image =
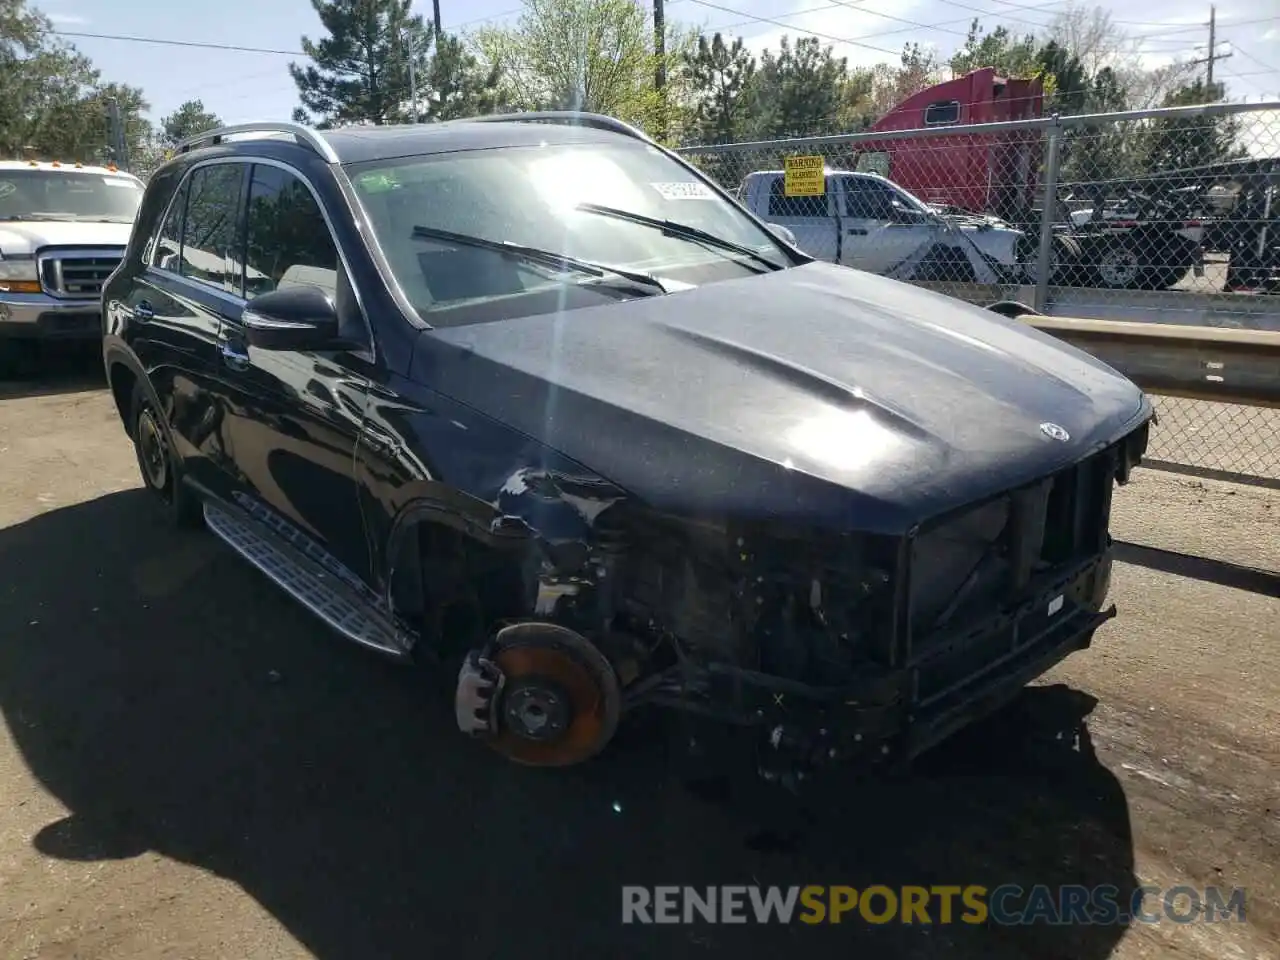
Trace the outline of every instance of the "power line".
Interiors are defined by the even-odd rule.
[[[193,41],[123,35],[52,30],[58,36],[132,42],[159,45],[275,55],[303,57],[308,55],[301,51]]]
[[[1225,41],[1230,44],[1234,52],[1241,54],[1247,59],[1265,68],[1270,72],[1275,72],[1280,73],[1280,70],[1268,63],[1260,59],[1233,41]]]
[[[750,22],[757,22],[766,23],[792,30],[797,30],[795,26],[775,19],[748,14],[743,11],[719,5],[708,0],[686,0],[698,5],[728,13],[735,16],[748,18]],[[893,50],[864,43],[854,40],[837,37],[811,30],[798,30],[797,32],[838,43],[852,45],[897,57],[901,55],[901,50]]]

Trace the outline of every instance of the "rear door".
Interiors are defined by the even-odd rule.
[[[769,174],[759,178],[767,182],[757,183],[761,205],[756,209],[763,220],[787,227],[795,237],[799,248],[811,256],[831,262],[837,262],[838,252],[836,210],[829,185],[823,196],[787,196],[785,192],[785,177],[781,174]]]
[[[237,237],[245,170],[244,164],[218,162],[195,167],[186,175],[145,255],[146,264],[129,289],[125,305],[131,332],[130,341],[169,418],[177,451],[183,458],[186,475],[221,496],[229,492],[226,483],[227,452],[220,444],[218,425],[224,412],[219,403],[217,349],[218,333],[225,313],[238,310],[233,267],[229,258]]]

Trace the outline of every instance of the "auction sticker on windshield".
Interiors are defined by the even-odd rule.
[[[822,196],[825,192],[825,157],[819,156],[789,156],[784,159],[784,190],[786,196]]]
[[[666,200],[681,200],[714,199],[714,194],[706,185],[696,182],[657,182],[649,184]]]

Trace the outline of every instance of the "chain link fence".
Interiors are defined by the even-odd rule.
[[[940,290],[981,304],[1010,299],[1057,316],[1280,330],[1280,103],[1206,105],[1109,114],[959,125],[959,110],[924,109],[927,127],[763,142],[686,146],[679,152],[759,216],[789,232],[799,247],[815,257]],[[1280,481],[1280,413],[1264,409],[1162,397],[1150,456],[1170,463]]]

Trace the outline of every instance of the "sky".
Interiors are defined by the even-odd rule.
[[[286,67],[291,60],[301,62],[300,37],[320,34],[320,22],[308,0],[219,0],[185,7],[170,0],[37,0],[34,4],[53,21],[55,29],[92,59],[105,78],[143,88],[154,121],[189,99],[198,99],[227,123],[288,119],[299,99]],[[944,58],[962,44],[971,18],[978,17],[989,29],[999,24],[1032,32],[1070,4],[1068,0],[667,0],[667,20],[741,36],[756,50],[776,46],[781,35],[816,35],[854,66],[896,61],[904,42],[933,46]],[[1216,78],[1226,82],[1231,99],[1280,99],[1280,0],[1223,0],[1217,4],[1218,51],[1232,56],[1215,64]],[[1208,40],[1209,4],[1193,0],[1166,0],[1158,4],[1098,0],[1121,28],[1141,44],[1141,53],[1148,66],[1204,56]],[[459,33],[516,19],[521,0],[440,0],[445,30]],[[257,52],[185,46],[181,43],[255,47]],[[431,1],[415,0],[415,9],[430,21]]]

